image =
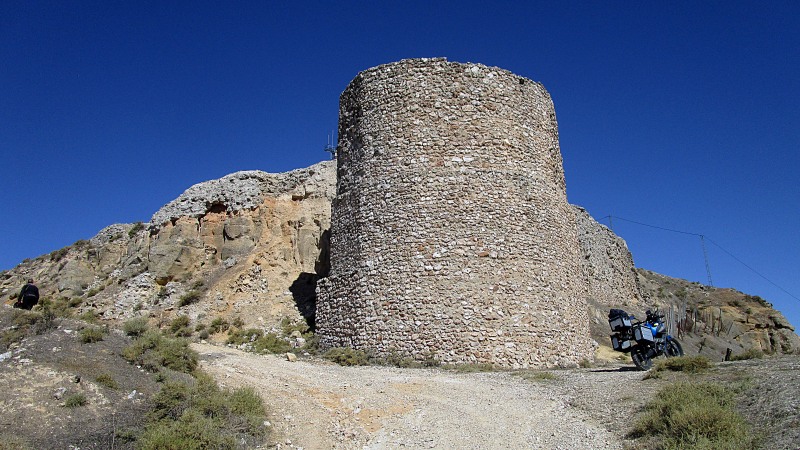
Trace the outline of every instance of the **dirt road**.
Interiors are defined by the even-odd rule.
[[[610,433],[626,419],[617,404],[622,403],[631,410],[640,404],[635,395],[619,399],[620,387],[641,380],[641,373],[615,369],[557,371],[555,380],[530,381],[506,372],[474,373],[463,374],[439,369],[404,369],[385,367],[342,367],[319,360],[290,362],[275,355],[259,356],[224,347],[195,343],[194,348],[200,353],[203,368],[228,387],[248,385],[258,390],[270,407],[274,446],[284,448],[325,449],[400,449],[485,449],[489,448],[524,449],[622,448],[621,432]]]

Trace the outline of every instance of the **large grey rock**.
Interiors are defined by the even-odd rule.
[[[278,174],[273,174],[261,171],[240,171],[215,180],[206,181],[192,186],[177,198],[158,210],[151,219],[150,224],[151,228],[157,228],[166,223],[181,217],[199,218],[211,211],[222,211],[233,212],[246,209],[253,209],[262,204],[265,196],[288,195],[299,196],[300,198],[315,197],[333,197],[333,188],[328,181],[331,171],[335,170],[335,161],[323,161],[307,168],[300,169]]]

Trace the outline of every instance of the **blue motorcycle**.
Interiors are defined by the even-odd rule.
[[[683,356],[684,352],[678,340],[666,333],[666,325],[664,321],[664,315],[647,309],[645,321],[637,321],[634,315],[628,315],[625,311],[618,309],[611,309],[608,318],[612,332],[611,339],[614,350],[631,354],[631,358],[638,369],[645,371],[653,367],[653,358],[660,356],[670,357]]]

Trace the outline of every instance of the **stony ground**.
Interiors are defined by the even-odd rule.
[[[203,367],[226,386],[250,385],[260,391],[274,413],[271,418],[275,446],[285,448],[324,449],[334,448],[395,449],[453,448],[466,449],[507,448],[586,448],[609,449],[623,448],[628,417],[662,381],[654,380],[642,381],[642,373],[620,366],[604,368],[553,371],[553,380],[536,379],[535,372],[501,372],[463,373],[439,369],[404,369],[384,367],[342,367],[317,360],[290,362],[278,356],[257,356],[229,348],[197,344]]]
[[[161,388],[152,375],[129,364],[118,355],[130,341],[119,332],[108,332],[100,342],[82,344],[78,331],[88,325],[84,322],[65,319],[59,321],[58,327],[40,335],[28,337],[0,355],[0,448],[20,448],[23,444],[32,449],[119,449],[134,448],[134,443],[119,436],[135,432],[143,423],[148,407],[147,399]],[[87,405],[73,408],[64,405],[71,396],[83,394]],[[7,329],[9,314],[1,314],[0,329]],[[101,376],[114,382],[97,382]]]
[[[294,363],[275,355],[259,356],[224,347],[198,344],[194,347],[201,353],[202,367],[227,386],[250,385],[260,392],[271,410],[272,441],[268,444],[273,448],[336,449],[479,449],[494,448],[517,449],[564,449],[581,448],[604,449],[636,448],[640,444],[626,438],[635,415],[660,388],[680,379],[720,382],[740,390],[739,410],[754,426],[754,433],[760,436],[759,449],[798,449],[800,440],[800,359],[796,356],[723,363],[706,375],[667,374],[658,379],[643,379],[643,373],[632,369],[632,365],[613,364],[608,367],[551,371],[556,379],[543,379],[535,372],[499,372],[461,373],[440,369],[405,369],[385,367],[342,367],[319,360],[301,360]]]
[[[202,367],[226,387],[251,386],[259,391],[268,405],[271,437],[264,447],[318,449],[483,449],[487,448],[564,449],[580,448],[615,449],[642,447],[625,437],[635,414],[658,389],[686,375],[674,374],[647,380],[628,363],[595,368],[551,371],[551,380],[540,372],[497,372],[463,373],[441,369],[406,369],[376,366],[342,367],[317,358],[302,358],[294,363],[275,355],[255,355],[223,346],[202,343],[192,345],[201,355]],[[107,333],[101,342],[84,345],[76,335],[86,323],[65,319],[50,332],[26,338],[0,356],[0,446],[18,439],[37,449],[133,448],[136,444],[119,437],[140,428],[147,406],[146,399],[160,388],[152,375],[126,363],[119,355],[129,339],[114,331]],[[785,357],[724,363],[697,379],[723,383],[739,389],[739,408],[761,438],[760,449],[797,449],[800,438],[800,356]],[[79,408],[64,407],[65,398],[77,393],[85,394],[87,405]],[[100,374],[113,378],[118,386],[110,387],[98,382]]]

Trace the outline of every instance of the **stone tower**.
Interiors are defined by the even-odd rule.
[[[450,62],[441,58],[405,60],[372,68],[358,74],[341,95],[340,102],[337,193],[332,208],[330,275],[319,283],[316,318],[317,332],[324,347],[346,346],[371,351],[380,356],[395,354],[420,359],[431,357],[450,363],[490,363],[507,367],[535,367],[571,365],[593,357],[593,344],[589,337],[586,280],[582,272],[574,212],[568,205],[553,102],[542,85],[498,68]]]

